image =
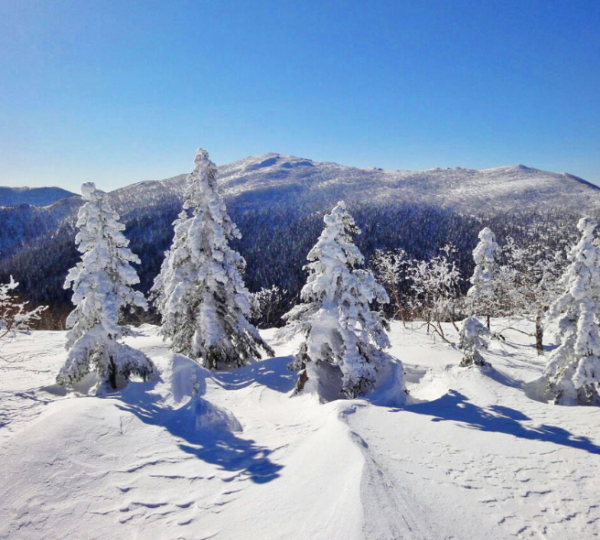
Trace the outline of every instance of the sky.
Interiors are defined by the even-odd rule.
[[[541,169],[571,173],[600,185],[600,0],[375,0],[371,1],[301,0],[170,0],[0,0],[0,186],[59,186],[78,192],[81,182],[94,181],[105,191],[143,180],[167,178],[191,170],[196,147],[205,147],[218,165],[269,151],[362,167],[411,170],[458,166],[478,169],[519,163]]]

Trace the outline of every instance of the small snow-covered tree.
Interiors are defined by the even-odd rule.
[[[216,168],[205,149],[199,149],[195,158],[193,173],[189,174],[183,210],[174,224],[174,238],[152,290],[156,305],[162,317],[161,335],[171,339],[174,350],[196,359],[201,358],[204,366],[208,368],[236,367],[250,363],[261,356],[261,350],[271,355],[273,351],[263,340],[256,329],[249,321],[255,298],[246,288],[242,277],[245,267],[245,260],[229,246],[229,242],[241,236],[235,224],[231,221],[217,187]]]
[[[475,316],[471,316],[464,320],[461,329],[459,339],[459,347],[463,352],[463,358],[460,364],[461,367],[467,367],[472,365],[483,366],[487,365],[480,351],[488,348],[488,343],[486,337],[490,332]]]
[[[566,250],[560,249],[550,251],[538,242],[531,242],[523,246],[517,245],[513,238],[508,237],[503,247],[504,265],[500,268],[503,279],[505,297],[510,306],[510,315],[527,319],[535,324],[536,351],[540,356],[543,352],[544,324],[545,313],[560,293],[560,278],[567,265]]]
[[[122,309],[129,307],[148,308],[143,294],[131,288],[140,281],[131,263],[140,263],[140,259],[127,248],[129,242],[122,233],[125,228],[101,191],[96,189],[94,183],[84,183],[82,187],[82,195],[85,202],[78,214],[76,243],[83,258],[67,275],[64,287],[73,289],[72,301],[76,306],[67,319],[67,360],[57,376],[57,382],[62,385],[71,385],[81,380],[91,371],[96,372],[99,384],[108,383],[114,388],[133,374],[146,380],[157,374],[154,365],[143,353],[117,341],[128,333],[128,329],[118,324]]]
[[[548,317],[558,323],[559,335],[559,346],[549,357],[544,374],[547,381],[547,388],[555,403],[564,405],[589,404],[600,405],[600,303],[600,249],[594,245],[594,233],[597,226],[597,220],[587,217],[581,219],[577,225],[582,237],[569,253],[570,264],[564,274],[561,281],[564,292],[550,307]]]
[[[376,250],[371,260],[371,265],[374,269],[378,280],[385,288],[388,292],[393,302],[393,311],[389,312],[393,319],[400,317],[405,327],[406,321],[409,315],[409,301],[401,291],[401,283],[408,279],[407,272],[410,262],[404,249],[397,249],[395,250]]]
[[[441,322],[451,322],[456,327],[455,321],[460,307],[460,273],[456,262],[450,259],[457,250],[450,244],[441,248],[439,254],[427,261],[409,261],[407,272],[413,293],[413,301],[416,307],[427,323],[427,332],[432,328],[443,340],[447,341]]]
[[[373,388],[379,370],[390,361],[391,357],[381,349],[390,346],[381,314],[370,309],[370,304],[375,301],[381,304],[389,302],[386,292],[375,280],[371,272],[356,268],[364,262],[363,256],[353,242],[353,236],[360,232],[353,219],[347,211],[345,203],[341,200],[331,212],[324,217],[325,227],[319,239],[308,255],[308,279],[301,292],[302,304],[295,307],[283,317],[288,321],[287,334],[301,332],[305,338],[291,366],[299,372],[297,391],[305,389],[315,390],[324,398],[336,398],[342,395],[351,398],[361,395]]]
[[[479,242],[473,252],[473,257],[475,264],[475,268],[472,277],[470,278],[471,286],[467,293],[467,301],[469,305],[469,310],[471,315],[475,314],[486,317],[487,324],[487,328],[490,329],[490,316],[498,314],[498,280],[500,272],[499,266],[496,258],[499,247],[495,240],[494,234],[487,226],[478,234]]]
[[[22,302],[12,293],[19,285],[11,276],[9,283],[0,284],[0,345],[9,339],[20,333],[28,333],[31,325],[35,322],[40,320],[42,312],[47,309],[47,306],[41,306],[29,311],[27,309],[27,302]]]
[[[270,328],[277,318],[277,314],[281,315],[285,297],[287,290],[282,290],[275,284],[270,287],[264,287],[253,295],[257,303],[254,318],[258,321],[257,324],[260,328]]]

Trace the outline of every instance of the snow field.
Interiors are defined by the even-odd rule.
[[[183,356],[173,355],[152,326],[142,326],[125,342],[141,350],[158,366],[162,377],[149,383],[133,382],[125,389],[102,398],[75,396],[53,386],[53,379],[65,357],[63,332],[39,332],[17,338],[4,348],[0,367],[0,539],[109,538],[168,539],[233,538],[356,539],[593,538],[600,534],[600,502],[596,493],[600,469],[600,411],[593,407],[557,407],[528,398],[527,383],[540,375],[545,359],[536,357],[533,338],[507,329],[507,342],[494,341],[484,355],[493,369],[458,368],[462,353],[428,335],[418,323],[404,329],[401,323],[392,323],[390,352],[404,362],[411,400],[403,407],[375,405],[383,389],[369,400],[358,399],[320,404],[310,395],[289,398],[296,376],[285,368],[299,343],[277,343],[271,330],[262,333],[278,356],[228,372],[210,373]],[[455,342],[457,336],[450,327],[444,329]],[[193,396],[193,378],[197,380],[198,395]],[[510,324],[495,320],[496,330]]]

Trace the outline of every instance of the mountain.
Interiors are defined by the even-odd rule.
[[[15,188],[9,187],[0,187],[0,206],[32,205],[37,206],[44,206],[52,204],[59,200],[74,196],[75,194],[61,188],[55,187],[43,187],[39,188],[19,187]]]
[[[247,260],[246,279],[251,291],[275,284],[286,290],[288,301],[293,301],[305,278],[303,267],[307,253],[320,233],[323,214],[343,198],[363,232],[356,241],[368,259],[377,248],[403,248],[413,257],[428,258],[449,241],[458,248],[458,264],[465,277],[471,270],[471,253],[479,230],[484,226],[491,226],[500,240],[509,235],[518,240],[531,241],[531,235],[543,238],[544,246],[551,249],[552,236],[567,234],[582,214],[600,215],[600,188],[572,175],[548,172],[519,165],[480,170],[457,168],[411,172],[356,168],[277,154],[264,154],[219,167],[219,182],[231,215],[244,236],[235,246]],[[61,289],[67,270],[79,258],[73,243],[77,211],[82,203],[80,196],[72,196],[43,207],[28,206],[0,207],[0,282],[12,274],[21,284],[20,291],[34,303],[43,303],[70,309],[70,293]],[[142,291],[149,289],[172,239],[172,222],[180,211],[186,179],[185,174],[165,180],[141,182],[110,192],[107,197],[123,218],[132,250],[142,258],[140,273]]]
[[[274,206],[303,204],[323,210],[344,198],[347,202],[384,206],[399,203],[414,203],[452,210],[465,214],[497,213],[514,210],[525,211],[557,209],[564,208],[594,212],[600,208],[600,188],[571,174],[547,172],[519,165],[477,170],[460,168],[419,171],[396,171],[374,168],[364,169],[276,154],[266,154],[249,158],[219,167],[219,182],[228,203],[246,210]],[[111,200],[123,215],[182,199],[186,174],[165,180],[140,182],[109,193]]]

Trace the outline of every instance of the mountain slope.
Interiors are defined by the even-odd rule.
[[[20,187],[16,188],[0,186],[0,206],[12,206],[25,204],[39,206],[44,206],[49,205],[61,199],[71,197],[76,194],[58,187],[46,187],[36,188]]]
[[[287,291],[287,299],[292,303],[306,277],[302,269],[307,254],[322,229],[322,217],[339,199],[345,199],[363,232],[356,241],[368,260],[377,248],[404,248],[411,257],[428,258],[448,242],[458,247],[457,262],[465,277],[472,270],[470,254],[481,226],[491,226],[500,239],[509,234],[519,241],[533,229],[548,236],[549,231],[566,231],[582,213],[597,215],[600,209],[600,189],[576,177],[516,166],[484,170],[451,169],[414,172],[355,168],[276,154],[268,154],[245,159],[219,168],[219,181],[230,213],[244,237],[234,245],[247,260],[246,281],[252,291],[275,284]],[[12,274],[21,284],[19,291],[34,303],[51,304],[53,309],[70,309],[69,294],[61,288],[67,271],[78,259],[73,242],[75,232],[73,228],[81,199],[77,196],[61,200],[47,207],[20,206],[0,208],[0,282]],[[165,180],[141,182],[109,193],[108,198],[123,218],[132,250],[141,257],[140,277],[142,291],[148,291],[172,239],[172,222],[181,210],[186,174]]]
[[[266,154],[249,158],[219,167],[219,182],[229,207],[234,211],[263,210],[285,206],[305,206],[307,212],[327,210],[339,200],[344,199],[350,204],[387,207],[403,204],[420,205],[454,211],[469,215],[492,214],[514,211],[554,210],[596,213],[600,208],[600,188],[572,175],[542,171],[520,165],[481,170],[462,169],[435,169],[424,171],[388,171],[380,169],[362,169],[277,154]],[[187,175],[183,174],[166,180],[141,182],[108,193],[114,208],[126,219],[158,212],[181,205]],[[14,217],[18,222],[22,214],[29,212],[34,216],[44,214],[59,222],[74,217],[64,212],[65,205],[59,200],[58,206],[41,209],[12,208],[0,217],[2,223]],[[79,203],[70,201],[71,210],[74,214]],[[0,238],[0,251],[6,249]]]

